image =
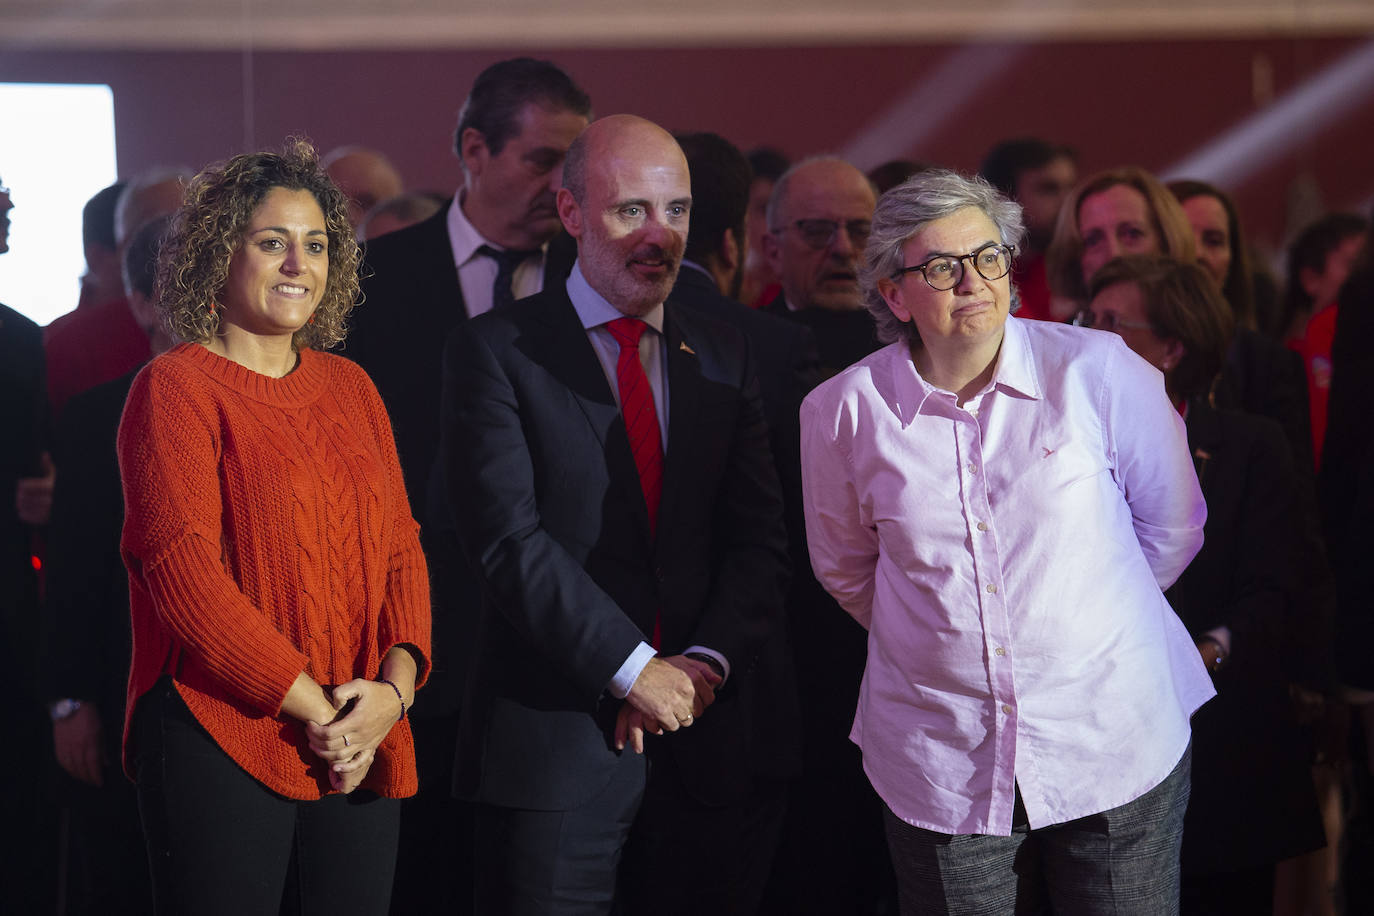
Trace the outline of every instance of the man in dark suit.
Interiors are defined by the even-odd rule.
[[[773,753],[752,715],[758,656],[780,617],[787,563],[781,499],[748,345],[736,329],[666,302],[687,238],[691,191],[686,162],[672,137],[652,123],[622,114],[590,126],[569,151],[558,207],[564,227],[578,241],[578,262],[566,284],[467,323],[446,347],[441,461],[464,549],[479,569],[484,598],[479,644],[463,712],[455,790],[477,801],[477,909],[484,914],[609,913],[618,898],[625,913],[732,912],[740,869],[730,855],[753,779],[752,757]]]
[[[0,638],[9,647],[36,646],[39,620],[39,576],[32,563],[34,534],[46,521],[47,505],[40,457],[45,447],[44,372],[41,329],[25,316],[0,303]],[[1,795],[9,828],[22,838],[0,862],[0,912],[37,912],[53,909],[52,883],[55,870],[51,855],[43,855],[56,845],[55,811],[46,784],[46,724],[36,684],[42,670],[36,652],[22,651],[0,678],[0,684],[11,701],[11,721],[7,729],[22,752],[10,753],[0,765]],[[9,212],[13,206],[9,191],[0,179],[0,256],[8,251]]]
[[[865,175],[849,163],[834,157],[817,157],[801,161],[788,170],[775,184],[767,212],[769,232],[763,241],[764,252],[779,277],[782,291],[764,310],[810,327],[816,333],[822,374],[826,379],[877,349],[879,345],[861,298],[858,275],[876,203],[875,191]]]
[[[883,833],[881,803],[863,772],[860,751],[849,739],[866,659],[867,635],[815,579],[808,560],[798,564],[787,600],[788,618],[798,672],[825,670],[825,678],[800,677],[803,754],[772,879],[766,895],[764,913],[780,916],[874,914],[894,898],[895,883]],[[838,158],[820,157],[799,161],[777,181],[768,208],[769,231],[763,249],[781,280],[782,292],[761,311],[813,330],[819,349],[819,375],[827,379],[880,346],[860,293],[858,276],[876,202],[872,186],[860,170]]]
[[[399,913],[438,908],[451,912],[467,900],[466,878],[455,864],[471,862],[465,810],[450,800],[453,755],[468,655],[474,639],[478,588],[459,549],[447,512],[435,511],[445,502],[441,486],[429,487],[438,447],[439,398],[443,344],[452,329],[494,306],[562,282],[573,264],[572,244],[555,241],[561,229],[554,203],[566,150],[588,121],[590,98],[560,69],[549,62],[522,58],[498,62],[479,74],[459,115],[453,147],[464,169],[464,183],[450,204],[430,219],[368,242],[362,268],[364,303],[355,311],[345,352],[367,371],[379,390],[391,418],[408,495],[418,521],[432,579],[434,669],[412,712],[421,791],[405,802],[393,906]]]
[[[809,578],[800,474],[799,413],[801,400],[819,380],[815,337],[807,327],[746,307],[733,298],[743,276],[746,233],[752,170],[745,156],[725,138],[711,132],[677,135],[689,166],[693,198],[691,222],[682,266],[668,301],[735,326],[745,335],[756,364],[773,457],[783,492],[793,583]],[[779,626],[760,654],[756,682],[760,687],[751,693],[759,729],[766,730],[765,743],[777,753],[752,761],[758,766],[748,804],[752,829],[714,840],[736,845],[736,856],[747,874],[736,897],[740,912],[756,913],[769,878],[786,807],[789,784],[801,765],[801,723],[790,633],[793,604],[789,590],[786,626]]]
[[[119,549],[124,504],[115,444],[119,421],[137,370],[76,395],[69,401],[54,432],[54,455],[63,470],[55,486],[49,532],[44,624],[45,685],[52,721],[52,740],[58,763],[71,780],[64,782],[70,819],[63,838],[66,907],[70,914],[152,910],[152,893],[134,785],[123,774],[120,754],[131,649],[128,577]],[[159,216],[136,229],[122,250],[122,290],[135,321],[147,331],[154,356],[178,343],[159,316],[154,297],[157,256],[171,217]]]

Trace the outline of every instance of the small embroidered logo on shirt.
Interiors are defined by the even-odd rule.
[[[1053,454],[1055,450],[1047,448],[1042,446],[1042,450],[1044,453],[1043,458],[1047,458]]]

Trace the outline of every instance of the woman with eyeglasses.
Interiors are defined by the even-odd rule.
[[[1219,695],[1194,716],[1192,793],[1185,821],[1182,856],[1183,913],[1271,913],[1277,862],[1322,847],[1325,841],[1310,769],[1313,748],[1298,722],[1289,692],[1297,656],[1286,626],[1303,581],[1301,531],[1293,523],[1300,491],[1293,460],[1279,427],[1269,419],[1210,407],[1207,395],[1225,357],[1233,319],[1229,306],[1203,265],[1156,256],[1132,256],[1107,262],[1093,277],[1091,306],[1096,326],[1115,330],[1132,350],[1162,372],[1165,391],[1184,416],[1194,465],[1208,508],[1204,547],[1166,595],[1193,637]]]
[[[1179,846],[1188,793],[1190,715],[1214,693],[1194,641],[1162,595],[1200,549],[1205,512],[1179,418],[1153,369],[1114,336],[1010,316],[1016,295],[1007,276],[1023,229],[1020,208],[982,181],[939,170],[919,175],[884,195],[876,210],[862,275],[864,296],[885,347],[814,390],[802,405],[802,457],[809,550],[818,579],[868,631],[868,660],[851,736],[862,749],[865,770],[882,801],[903,913],[1177,913]]]

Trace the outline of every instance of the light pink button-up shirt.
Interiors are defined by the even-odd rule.
[[[1206,512],[1180,418],[1169,403],[1158,371],[1133,354],[1116,335],[1009,317],[993,380],[963,406],[919,377],[905,344],[888,345],[812,391],[801,411],[806,520],[813,570],[839,603],[869,630],[868,660],[851,737],[862,749],[866,774],[889,808],[909,824],[944,833],[1010,835],[1015,784],[1019,784],[1030,823],[1036,828],[1100,812],[1133,801],[1165,779],[1190,741],[1189,715],[1215,693],[1191,638],[1162,595],[1200,549]]]

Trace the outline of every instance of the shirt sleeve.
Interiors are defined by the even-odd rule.
[[[1113,340],[1104,375],[1102,419],[1106,449],[1113,463],[1115,478],[1129,506],[1135,535],[1161,590],[1173,584],[1202,547],[1206,507],[1194,469],[1183,420],[1168,398],[1160,372],[1127,349],[1123,341]]]
[[[878,554],[878,537],[875,527],[864,520],[849,455],[840,440],[841,411],[809,397],[801,407],[801,450],[804,512],[811,564],[817,579],[845,610],[867,629],[870,625]]]
[[[222,560],[222,496],[218,470],[221,441],[202,404],[175,377],[153,365],[134,382],[119,429],[118,446],[126,509],[121,548],[131,578],[142,584],[150,596],[154,614],[178,649],[188,655],[234,698],[263,713],[275,716],[297,676],[306,669],[307,659],[242,592],[227,571]]]

